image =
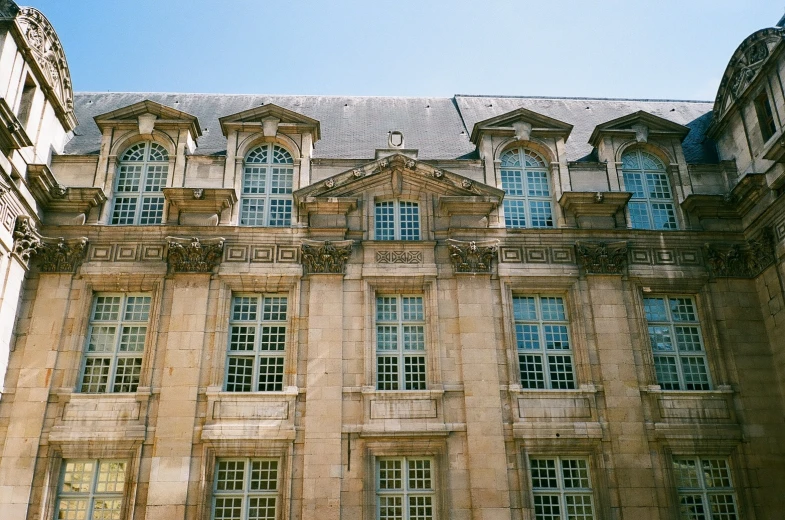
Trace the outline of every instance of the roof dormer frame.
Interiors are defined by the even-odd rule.
[[[638,143],[646,143],[652,139],[677,139],[680,143],[690,131],[688,127],[642,110],[597,125],[591,135],[588,142],[597,149],[603,138],[611,136],[632,140]]]
[[[184,130],[188,132],[188,141],[193,144],[188,148],[195,148],[196,139],[202,135],[201,129],[198,119],[192,115],[150,100],[144,100],[107,113],[94,116],[95,123],[104,134],[107,129],[136,130],[139,135],[151,136],[155,130]]]
[[[518,140],[529,141],[535,138],[561,138],[566,141],[574,126],[567,123],[524,108],[520,108],[513,111],[478,122],[474,126],[470,138],[471,142],[478,146],[483,136],[488,135],[507,137],[514,137]]]
[[[230,115],[219,118],[223,135],[228,137],[231,131],[260,132],[266,137],[276,137],[278,133],[291,134],[311,134],[314,143],[321,138],[319,121],[314,119],[271,103]]]

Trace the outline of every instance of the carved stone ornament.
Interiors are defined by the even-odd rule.
[[[343,274],[352,249],[352,241],[344,241],[337,243],[333,243],[329,241],[321,242],[309,241],[301,245],[301,258],[305,274],[321,273],[324,274]]]
[[[325,187],[330,188],[334,187],[335,183],[334,179],[331,178],[326,180],[325,181],[324,183]]]
[[[606,274],[619,275],[623,274],[627,261],[627,246],[626,242],[607,243],[603,242],[594,243],[578,242],[575,247],[578,264],[583,269],[586,274]]]
[[[13,235],[14,240],[13,247],[13,254],[16,256],[27,266],[32,257],[42,245],[41,236],[35,228],[31,219],[26,216],[19,216],[16,221],[15,228]]]
[[[212,272],[217,265],[221,262],[224,246],[224,238],[217,239],[214,243],[204,244],[197,238],[183,239],[172,237],[167,237],[168,243],[168,253],[167,260],[170,270],[174,272],[207,273]]]
[[[196,200],[203,200],[205,197],[205,193],[203,188],[195,188],[193,191],[193,198]]]
[[[423,263],[423,258],[422,251],[390,250],[376,251],[376,262],[383,264],[419,264]]]
[[[40,271],[47,273],[65,273],[74,272],[84,260],[87,250],[88,239],[83,237],[74,241],[67,241],[63,238],[59,238],[54,242],[46,242],[41,245],[36,252],[36,259]]]
[[[364,176],[364,170],[362,169],[354,169],[352,173],[355,178],[359,178],[363,176]]]
[[[412,159],[406,159],[404,164],[406,169],[413,170],[416,168],[416,161]]]
[[[474,182],[468,179],[463,179],[461,182],[461,186],[466,189],[470,189],[472,187],[473,183]]]
[[[759,235],[743,244],[736,244],[725,247],[707,244],[705,248],[707,261],[712,276],[719,277],[754,278],[769,266],[773,264],[776,260],[774,235],[770,228],[765,228]]]
[[[49,192],[53,199],[61,199],[65,197],[68,188],[60,184],[57,184],[50,187]]]
[[[437,169],[433,171],[433,177],[439,179],[437,178],[442,178],[444,174],[442,170]]]
[[[491,244],[486,244],[478,245],[475,241],[463,242],[449,239],[448,244],[449,254],[455,273],[490,273],[492,269],[492,262],[498,251],[498,240]]]

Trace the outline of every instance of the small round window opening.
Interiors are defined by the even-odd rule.
[[[393,131],[389,133],[388,144],[390,148],[402,148],[404,143],[404,137],[402,132],[398,131]]]

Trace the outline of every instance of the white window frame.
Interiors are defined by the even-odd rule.
[[[425,299],[423,294],[391,293],[377,293],[375,300],[374,308],[375,326],[375,368],[376,389],[380,391],[395,391],[399,390],[414,391],[427,389],[428,372]],[[422,319],[404,319],[404,299],[418,299],[422,314]],[[397,376],[395,381],[382,381],[380,377],[380,364],[383,359],[396,362]],[[380,300],[395,298],[396,314],[396,319],[380,319]],[[385,349],[381,348],[383,336],[381,332],[382,326],[395,333],[395,349]],[[410,348],[410,345],[416,345],[420,342],[410,343],[406,341],[407,337],[404,333],[407,327],[420,328],[419,332],[415,331],[421,339],[422,348]],[[415,382],[406,377],[418,373],[422,377]],[[407,367],[411,368],[416,367],[422,368],[420,372],[407,371]],[[415,358],[420,358],[414,365],[409,361]],[[393,366],[388,363],[383,366]]]
[[[503,207],[506,228],[510,229],[521,228],[554,228],[553,193],[551,182],[551,177],[547,163],[542,156],[531,150],[523,147],[516,147],[503,152],[500,157],[499,176],[501,188],[505,191]],[[544,175],[544,182],[539,187],[534,182],[534,175]],[[533,226],[535,206],[543,211],[537,212],[538,224]],[[505,164],[509,157],[514,157],[519,164],[515,165]],[[521,210],[512,211],[516,208],[523,208],[523,218],[521,223]],[[542,187],[547,190],[543,194]]]
[[[144,141],[135,144],[126,149],[121,156],[115,175],[112,210],[110,217],[110,225],[157,225],[162,223],[163,219],[165,197],[162,190],[168,182],[169,170],[169,153],[163,146],[153,141]],[[139,174],[137,189],[125,189],[134,187],[134,177],[126,174],[136,170]],[[133,204],[133,208],[121,208],[124,203]],[[160,155],[160,159],[152,157],[154,150]],[[145,204],[156,205],[145,210]],[[148,215],[144,212],[153,210],[154,215]],[[128,215],[123,216],[122,211],[127,211]],[[148,185],[153,189],[147,190]],[[141,149],[141,158],[139,153]]]
[[[214,467],[212,489],[212,495],[210,505],[210,516],[211,520],[230,518],[225,516],[217,517],[216,512],[220,500],[240,500],[241,520],[246,520],[250,518],[249,512],[252,500],[260,499],[273,500],[272,515],[258,516],[254,518],[263,518],[276,519],[280,516],[281,492],[281,462],[280,458],[260,457],[224,457],[216,459]],[[218,489],[222,472],[221,464],[243,463],[242,489]],[[255,463],[275,465],[275,478],[269,478],[258,482],[274,483],[275,489],[262,489],[254,490],[250,489],[254,470],[251,466]],[[267,509],[271,509],[268,504]],[[271,471],[268,467],[267,471]]]
[[[376,200],[374,206],[374,236],[375,240],[392,240],[419,241],[422,237],[422,218],[419,201],[413,200],[395,199],[393,200]],[[406,228],[403,227],[402,215],[405,208],[414,209],[413,214],[416,221],[414,226]],[[392,217],[391,221],[386,221],[382,217],[381,209],[384,207],[392,207]]]
[[[281,145],[276,143],[266,143],[254,147],[247,153],[243,161],[239,222],[241,226],[288,227],[292,224],[293,209],[294,161],[291,152]],[[253,192],[257,187],[250,184],[251,176],[256,176],[256,182],[263,186],[260,192]],[[277,212],[272,212],[271,207],[273,202],[283,207],[283,213]],[[262,203],[262,210],[252,210],[251,205]],[[281,185],[274,185],[274,181],[282,181]],[[278,157],[283,157],[282,162]]]
[[[536,520],[550,520],[554,519],[565,520],[597,520],[598,515],[591,475],[592,471],[590,460],[586,457],[570,456],[528,455],[528,479],[531,492],[533,515]],[[554,479],[556,483],[555,487],[535,486],[534,461],[554,461]],[[585,466],[587,486],[572,487],[565,484],[565,469],[563,463],[568,461],[574,463],[581,463]],[[582,516],[568,515],[568,502],[575,497],[588,497],[591,513]],[[551,512],[547,514],[537,510],[545,504],[538,504],[538,497],[548,497],[555,498],[559,508],[558,512]],[[556,505],[552,503],[546,505]]]
[[[628,211],[631,229],[670,230],[678,230],[679,226],[676,214],[676,207],[673,188],[670,177],[665,166],[661,160],[653,154],[639,148],[634,148],[623,153],[621,159],[621,169],[625,191],[633,192],[628,204]],[[637,156],[638,168],[630,168],[625,166],[625,158],[633,154]],[[657,164],[656,168],[644,168],[644,158],[649,158]],[[667,214],[666,220],[658,219],[657,215]],[[663,188],[667,188],[667,192],[662,192],[662,196],[657,196]],[[643,191],[635,190],[637,184]],[[634,216],[634,210],[639,216]]]
[[[672,456],[671,466],[677,493],[680,518],[690,519],[698,517],[699,511],[690,511],[690,506],[702,508],[704,520],[737,520],[741,517],[739,512],[738,501],[733,483],[732,472],[728,460],[723,457]],[[731,504],[733,510],[720,513],[712,512],[712,498],[721,497],[730,498],[730,502],[725,501],[725,505]],[[690,462],[695,464],[694,478],[683,478],[682,472],[677,465],[677,461]],[[716,476],[720,481],[727,480],[728,486],[714,486],[706,480],[706,470],[713,474],[718,470],[720,474]],[[711,464],[720,462],[722,467],[718,465],[711,466]],[[709,463],[711,467],[707,469],[705,463]],[[696,503],[696,499],[700,499],[700,503]]]
[[[290,303],[288,294],[272,293],[239,293],[231,295],[226,362],[224,377],[224,389],[229,392],[270,392],[283,391],[289,337],[289,321]],[[231,360],[234,358],[251,358],[253,362],[250,385],[251,389],[247,390],[234,388],[235,382],[230,380]],[[249,350],[238,350],[232,349],[235,327],[254,327],[253,349]],[[236,305],[239,299],[255,298],[256,315],[254,319],[239,320]],[[263,361],[267,363],[268,368],[273,367],[276,371],[270,375],[275,377],[272,381],[266,380],[262,389],[261,374],[261,366]],[[281,311],[270,309],[271,319],[265,319],[268,299],[273,304],[284,304],[283,317]],[[281,347],[273,350],[262,349],[263,344],[274,345]],[[239,335],[248,334],[240,329],[236,329]],[[283,340],[279,338],[283,328]],[[273,333],[279,339],[273,339]],[[265,336],[270,340],[265,342]],[[277,319],[272,320],[274,314]]]
[[[79,393],[131,393],[136,392],[141,381],[144,357],[150,326],[150,313],[152,309],[152,296],[148,293],[95,293],[91,304],[88,330],[83,351],[79,381]],[[114,334],[111,345],[112,350],[96,351],[90,351],[91,345],[98,343],[93,343],[94,333],[98,327],[114,327]],[[116,318],[107,320],[95,319],[99,301],[104,298],[120,298],[119,307]],[[147,298],[147,315],[146,319],[126,319],[129,298]],[[88,360],[101,360],[109,360],[109,365],[89,365],[93,367],[106,367],[105,375],[106,379],[104,383],[88,381]],[[138,362],[128,367],[136,370],[120,375],[121,378],[130,376],[130,380],[117,379],[120,360],[128,360]],[[124,337],[135,338],[133,344],[137,345],[141,344],[141,350],[122,350],[124,343]],[[144,336],[139,338],[138,330],[133,334],[134,328],[144,328]],[[90,388],[97,385],[104,385],[104,390]],[[128,386],[129,390],[122,390],[123,386]],[[127,329],[129,336],[124,336]],[[121,390],[116,390],[119,384]]]
[[[55,516],[59,514],[64,503],[80,501],[85,501],[84,509],[71,510],[67,512],[85,511],[84,518],[93,518],[96,502],[110,501],[115,503],[111,510],[122,516],[126,489],[128,485],[128,472],[129,464],[127,460],[121,459],[63,459],[61,465],[56,495]],[[88,482],[80,482],[88,487],[87,492],[77,491],[64,491],[66,476],[69,472],[69,465],[78,465],[80,464],[93,464]],[[123,464],[122,472],[102,473],[103,465]],[[121,489],[101,490],[101,487],[108,488],[116,487],[119,483]],[[115,480],[103,479],[103,476],[112,476]],[[80,481],[72,481],[72,487],[78,485]]]
[[[436,461],[432,456],[411,456],[376,457],[374,467],[375,497],[375,519],[380,520],[431,520],[439,518],[437,508],[438,497],[436,491],[438,487],[437,477],[438,473]],[[396,462],[400,463],[400,487],[394,488],[382,487],[382,466]],[[392,514],[381,515],[386,511],[383,501],[400,497],[400,515]],[[411,474],[414,473],[415,481],[423,481],[423,487],[412,486]],[[411,463],[422,463],[420,468],[410,468]],[[412,515],[412,507],[420,509]],[[421,502],[412,504],[411,500],[418,500]],[[390,479],[385,480],[395,480],[395,475]],[[426,481],[431,486],[425,487]],[[427,463],[427,473],[425,468]]]
[[[646,320],[646,330],[653,359],[656,380],[663,390],[695,391],[712,389],[712,380],[705,345],[704,335],[695,298],[689,295],[671,294],[657,294],[643,296],[644,315]],[[690,388],[684,372],[684,363],[685,359],[692,359],[694,363],[701,362],[706,375],[705,382],[700,383],[701,388]],[[695,319],[683,320],[675,319],[671,306],[671,300],[684,300],[690,303],[690,311]],[[697,337],[697,344],[701,350],[682,350],[677,328],[691,328],[693,337]],[[660,371],[667,357],[674,359],[670,366],[675,367],[677,380],[678,388],[672,388],[674,381],[667,381],[661,375]],[[665,320],[650,319],[649,302],[655,300],[664,300]],[[656,348],[661,342],[658,338],[669,339],[673,349],[669,350]],[[652,328],[659,328],[662,332],[657,331],[653,332]],[[667,336],[662,335],[667,332]]]

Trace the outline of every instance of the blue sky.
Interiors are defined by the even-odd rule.
[[[220,0],[29,0],[19,4],[35,6],[49,18],[63,42],[76,91],[128,91],[407,96],[447,96],[465,94],[691,99],[712,100],[731,54],[746,36],[760,28],[774,26],[785,11],[785,1],[741,0],[597,0],[544,2],[485,0],[464,1],[406,0]]]

